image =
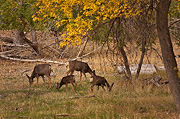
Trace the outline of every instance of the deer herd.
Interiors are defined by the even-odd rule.
[[[75,76],[73,74],[74,71],[80,71],[80,80],[81,82],[82,74],[82,72],[87,81],[86,73],[89,73],[91,76],[92,80],[90,80],[91,84],[91,85],[90,89],[92,93],[93,92],[93,88],[95,85],[98,86],[98,90],[100,85],[105,92],[105,90],[104,86],[106,86],[109,92],[112,88],[114,84],[113,82],[111,85],[110,85],[104,77],[99,76],[95,74],[95,70],[91,70],[91,69],[87,63],[85,62],[74,60],[70,61],[69,62],[69,71],[66,72],[67,76],[65,76],[61,79],[60,83],[57,83],[57,88],[55,89],[59,90],[60,89],[62,85],[66,85],[66,92],[69,90],[67,89],[69,82],[73,87],[74,91],[76,91],[76,88],[77,84],[75,80]],[[50,75],[52,71],[51,66],[50,64],[39,64],[35,66],[33,71],[30,77],[26,74],[27,78],[28,76],[30,88],[33,82],[33,80],[36,76],[37,80],[37,85],[39,85],[38,82],[38,78],[41,76],[43,80],[44,84],[45,82],[44,76],[48,77],[48,84],[50,89],[51,87],[51,80]]]

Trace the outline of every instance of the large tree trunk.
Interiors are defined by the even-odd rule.
[[[37,41],[36,43],[31,42],[30,40],[26,38],[25,34],[21,31],[19,35],[20,35],[20,36],[23,40],[25,42],[30,46],[39,54],[40,54],[38,46],[38,45]]]
[[[13,41],[13,43],[17,45],[21,45],[25,44],[25,42],[21,36],[20,33],[23,31],[19,30],[15,30],[13,33],[14,33],[15,37]]]
[[[32,41],[33,43],[37,43],[37,40],[36,33],[35,29],[31,27],[31,31]]]
[[[26,43],[33,48],[36,52],[37,53],[40,55],[40,54],[37,41],[35,42],[34,43],[27,39],[23,31],[21,30],[15,30],[14,32],[15,36],[15,40],[12,42],[18,45],[21,45]]]
[[[177,68],[177,65],[174,54],[172,44],[168,27],[168,14],[170,3],[170,1],[168,0],[160,0],[157,6],[157,12],[156,16],[157,26],[158,35],[161,47],[162,55],[164,63],[165,69],[166,69],[167,77],[169,81],[170,87],[170,89],[174,98],[176,106],[178,111],[180,111],[180,86],[178,82],[179,81],[177,73],[178,73],[178,70],[174,69]]]

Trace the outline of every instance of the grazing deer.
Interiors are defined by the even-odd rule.
[[[93,92],[93,88],[96,84],[98,86],[98,90],[99,90],[99,86],[101,86],[105,92],[104,86],[107,86],[108,91],[111,91],[112,87],[113,87],[114,83],[111,84],[111,87],[105,78],[100,76],[98,76],[95,74],[95,70],[94,69],[91,77],[92,78],[91,83],[91,92]]]
[[[38,80],[39,76],[41,76],[45,84],[45,81],[44,76],[46,75],[47,76],[49,81],[48,84],[51,89],[51,83],[50,74],[52,70],[51,69],[51,65],[49,64],[40,64],[35,66],[33,71],[31,75],[31,77],[29,77],[26,73],[27,78],[28,76],[30,87],[32,85],[33,81],[33,80],[36,76],[37,80],[37,84],[38,84]]]
[[[86,74],[87,73],[88,73],[92,75],[92,71],[88,64],[85,62],[74,60],[73,61],[69,61],[69,71],[67,72],[67,76],[70,72],[70,75],[72,75],[74,71],[80,71],[80,80],[81,82],[82,74],[83,73],[87,81]]]
[[[62,85],[66,85],[66,93],[68,91],[67,86],[68,88],[68,83],[71,83],[75,92],[77,84],[75,81],[75,76],[73,75],[69,75],[64,77],[63,77],[60,83],[57,83],[57,88],[55,89],[59,90],[60,89]]]

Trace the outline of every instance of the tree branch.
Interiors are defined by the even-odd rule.
[[[49,60],[45,59],[37,59],[33,60],[29,59],[22,59],[9,57],[5,55],[2,53],[0,53],[0,57],[8,60],[18,61],[27,62],[39,62],[52,63],[63,65],[67,65],[67,63],[56,61]]]

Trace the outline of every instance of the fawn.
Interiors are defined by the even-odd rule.
[[[93,88],[96,84],[98,86],[98,90],[99,90],[99,86],[101,86],[105,92],[104,86],[107,86],[108,91],[111,91],[112,87],[113,87],[114,83],[111,84],[111,87],[105,78],[97,75],[96,76],[95,71],[94,69],[91,77],[92,78],[91,85],[91,89],[90,87],[91,91],[92,92],[93,92]]]
[[[68,83],[71,83],[75,92],[77,84],[75,81],[75,76],[73,75],[69,75],[64,77],[63,77],[61,81],[59,82],[61,83],[57,83],[57,88],[55,89],[59,90],[60,89],[62,85],[66,85],[66,93],[68,91],[67,86],[68,88]]]

